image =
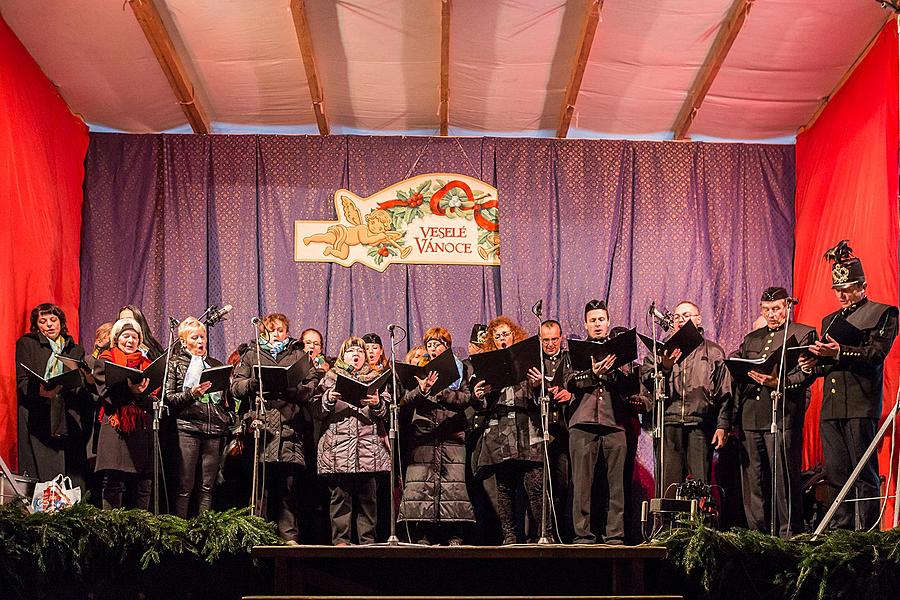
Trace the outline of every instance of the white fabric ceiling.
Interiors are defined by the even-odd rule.
[[[791,137],[805,124],[884,23],[887,13],[873,0],[756,0],[689,133],[696,139],[767,140]],[[450,134],[554,136],[583,23],[588,0],[452,0],[450,52]],[[331,133],[434,134],[438,132],[441,0],[307,0],[307,10]],[[216,133],[254,132],[313,133],[318,132],[288,0],[155,0]],[[674,121],[733,0],[605,0],[568,137],[671,138]],[[0,13],[68,102],[94,129],[139,132],[191,130],[130,8],[120,0],[0,0]]]

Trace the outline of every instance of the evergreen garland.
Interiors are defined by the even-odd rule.
[[[28,514],[21,504],[0,506],[0,597],[6,598],[186,598],[215,597],[224,599],[265,592],[273,580],[266,564],[257,564],[249,557],[252,546],[280,544],[272,523],[248,514],[247,509],[232,509],[222,512],[208,511],[189,521],[170,515],[155,516],[142,510],[100,510],[85,503],[54,513]],[[737,529],[722,532],[691,522],[663,534],[652,542],[667,547],[669,564],[684,581],[685,597],[709,600],[887,600],[900,597],[900,529],[871,533],[838,531],[812,541],[809,535],[783,540],[760,533]]]
[[[249,556],[252,546],[279,544],[274,525],[258,517],[248,515],[247,509],[232,509],[222,512],[208,511],[188,521],[171,515],[155,516],[144,510],[101,510],[88,504],[80,503],[59,512],[28,514],[21,504],[0,506],[0,588],[3,598],[124,598],[142,596],[148,598],[204,597],[213,592],[224,598],[239,598],[245,591],[256,591],[267,586],[267,579]]]
[[[900,530],[865,532],[835,531],[812,541],[811,535],[798,536],[790,540],[783,540],[762,533],[739,529],[720,532],[698,523],[689,523],[663,534],[652,543],[667,547],[669,560],[684,577],[686,587],[685,597],[712,600],[826,600],[839,599],[886,600],[900,597]]]

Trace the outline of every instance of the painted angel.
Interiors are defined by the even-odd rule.
[[[395,247],[399,252],[401,258],[406,258],[411,251],[412,247],[402,247],[395,242],[402,234],[391,229],[391,218],[388,212],[382,209],[376,209],[372,211],[363,219],[360,212],[355,203],[345,196],[341,196],[341,200],[344,218],[354,226],[347,226],[340,224],[330,225],[325,233],[309,235],[302,240],[306,246],[312,243],[323,243],[328,245],[323,251],[324,256],[333,256],[341,260],[345,259],[349,256],[350,248],[357,245],[374,246],[385,244]]]

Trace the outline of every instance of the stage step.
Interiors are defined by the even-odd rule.
[[[522,545],[498,547],[449,547],[401,545],[397,546],[270,546],[253,548],[253,556],[263,562],[272,561],[274,578],[271,595],[251,598],[358,599],[362,600],[424,598],[431,600],[504,599],[582,599],[677,600],[681,598],[680,579],[667,562],[665,548],[657,546],[551,545]]]
[[[571,595],[559,596],[491,596],[489,600],[684,600],[681,595],[661,595],[627,596],[616,595],[608,596],[575,596]],[[290,596],[245,596],[242,600],[410,600],[411,596],[319,596],[294,595]],[[420,595],[414,597],[420,600],[484,600],[485,596],[430,596]]]

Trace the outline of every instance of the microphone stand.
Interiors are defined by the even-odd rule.
[[[532,308],[532,312],[538,318],[538,345],[539,363],[541,375],[539,403],[541,412],[542,443],[544,464],[542,471],[542,503],[541,534],[537,545],[548,545],[554,543],[549,534],[549,483],[550,471],[549,444],[549,399],[546,388],[545,368],[543,348],[540,342],[540,329],[542,321],[542,302],[538,301]]]
[[[391,342],[391,357],[390,361],[392,372],[392,380],[391,401],[388,407],[389,429],[390,471],[390,532],[386,545],[395,546],[399,545],[399,540],[396,531],[397,509],[394,497],[394,488],[396,480],[397,440],[397,433],[399,425],[399,414],[397,399],[396,352],[395,325],[389,325],[389,331]]]
[[[654,407],[653,411],[654,423],[652,436],[656,444],[656,462],[654,470],[656,498],[663,498],[665,493],[663,477],[665,453],[664,444],[664,426],[665,403],[666,399],[662,382],[663,374],[659,367],[658,344],[658,324],[655,315],[656,303],[654,299],[649,310],[652,324],[653,383]]]
[[[263,396],[263,387],[261,367],[261,350],[259,346],[259,333],[260,322],[258,318],[251,321],[254,326],[254,338],[257,342],[257,359],[256,363],[259,386],[255,405],[256,417],[251,424],[253,430],[254,446],[253,457],[254,457],[251,481],[250,511],[252,515],[263,516],[256,511],[262,507],[262,493],[259,489],[260,479],[265,477],[264,463],[261,470],[260,464],[263,460],[260,450],[261,427],[265,425],[264,417],[265,403]]]
[[[786,376],[785,363],[789,328],[791,321],[791,310],[793,305],[788,298],[786,304],[786,317],[784,325],[784,330],[776,389],[771,394],[772,402],[770,432],[773,437],[773,449],[771,460],[772,480],[770,498],[770,535],[776,536],[778,531],[777,526],[777,489],[780,442],[777,423],[778,417],[778,405],[785,396],[785,380]],[[785,489],[789,502],[791,490]]]
[[[160,497],[159,489],[161,460],[160,424],[164,413],[167,409],[164,400],[167,393],[167,389],[170,373],[170,365],[172,357],[172,352],[175,342],[175,333],[179,323],[176,319],[169,317],[169,336],[166,354],[164,375],[160,391],[159,398],[154,400],[152,406],[153,414],[152,425],[153,447],[153,487],[152,491],[153,503],[153,514],[160,515],[159,503]]]

